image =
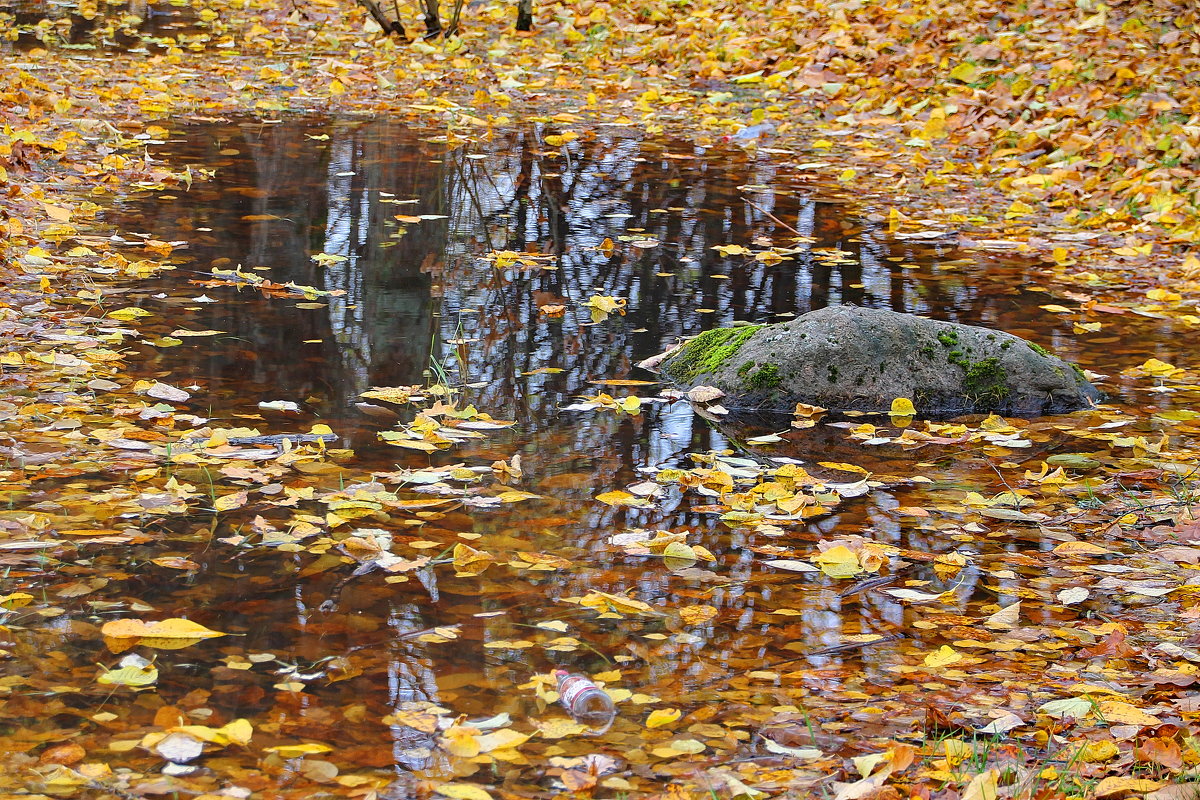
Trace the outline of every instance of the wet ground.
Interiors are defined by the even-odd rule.
[[[475,576],[428,571],[394,584],[372,573],[346,581],[351,568],[304,551],[268,552],[214,542],[245,533],[214,517],[162,520],[166,542],[106,556],[128,572],[105,596],[151,618],[188,615],[236,637],[160,655],[160,702],[211,707],[219,719],[245,717],[271,735],[329,744],[342,770],[404,767],[443,777],[464,765],[444,760],[409,726],[380,722],[422,700],[477,717],[507,712],[516,721],[544,716],[526,682],[556,666],[592,673],[618,669],[613,684],[690,711],[723,700],[690,734],[721,760],[761,754],[751,726],[810,712],[823,726],[818,748],[855,754],[851,740],[909,729],[924,709],[864,703],[875,686],[898,686],[897,664],[935,639],[927,628],[912,628],[913,611],[882,595],[839,596],[841,586],[820,575],[771,570],[761,559],[797,556],[822,539],[849,533],[929,554],[952,552],[964,539],[964,491],[1001,492],[993,464],[1057,451],[1066,437],[1048,421],[1034,422],[1028,452],[975,445],[941,448],[865,447],[829,425],[793,432],[768,449],[742,443],[771,429],[729,427],[702,418],[685,404],[647,404],[638,416],[563,409],[585,394],[654,395],[658,387],[604,383],[655,378],[633,365],[688,335],[737,321],[777,321],[831,304],[852,303],[983,325],[1022,335],[1095,372],[1114,375],[1153,356],[1174,364],[1188,344],[1159,319],[1123,320],[1119,332],[1078,336],[1044,289],[1041,264],[955,247],[954,231],[914,239],[887,233],[888,208],[859,206],[849,190],[812,181],[813,155],[731,146],[707,152],[681,142],[642,140],[614,127],[565,146],[553,144],[554,124],[533,124],[468,144],[387,121],[201,121],[173,127],[168,142],[151,152],[174,169],[213,170],[186,191],[125,191],[100,215],[122,238],[185,242],[169,256],[175,270],[123,288],[115,303],[146,309],[133,370],[188,389],[191,413],[276,434],[327,423],[362,471],[521,459],[520,487],[541,497],[501,508],[459,508],[412,521],[370,522],[413,541],[462,542],[512,559]],[[778,536],[719,520],[698,498],[673,496],[650,508],[612,508],[593,499],[708,451],[727,448],[742,456],[853,463],[884,477],[878,486]],[[394,422],[360,410],[364,390],[427,383],[443,376],[483,412],[516,425],[445,453],[414,453],[379,441]],[[626,704],[602,737],[557,740],[542,755],[625,754],[633,775],[668,774],[687,765],[646,755],[640,706]],[[716,555],[716,562],[675,571],[609,543],[611,535],[639,527],[683,532]],[[713,605],[718,615],[698,627],[680,628],[661,616],[598,617],[566,601],[594,590],[639,598],[652,606]],[[922,578],[960,587],[955,614],[996,599],[976,571],[946,583],[919,564]],[[750,686],[730,673],[779,667],[808,670],[799,682]],[[1132,409],[1170,406],[1115,381],[1104,385],[1116,403]],[[628,299],[627,311],[594,323],[583,303],[595,294]],[[1045,548],[1035,527],[975,551]],[[312,292],[233,285],[224,271],[235,269]],[[905,637],[842,653],[820,654],[865,632]],[[719,252],[726,245],[794,250],[777,261]],[[199,569],[180,573],[146,563],[164,555],[187,556]],[[156,701],[110,700],[131,715],[152,715]],[[60,655],[84,672],[97,654],[67,647]],[[930,523],[904,510],[937,506],[960,508]],[[294,401],[301,411],[286,416],[260,410],[265,401]],[[544,571],[516,558],[522,551],[559,558]],[[526,263],[496,264],[495,250],[530,254]],[[213,769],[233,770],[244,756],[226,750]],[[266,668],[243,668],[249,654],[271,654]],[[64,625],[100,620],[84,605]],[[472,779],[503,784],[504,768]],[[428,632],[453,627],[453,642]]]

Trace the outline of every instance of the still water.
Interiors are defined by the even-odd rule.
[[[858,203],[850,191],[812,180],[811,155],[731,147],[710,151],[606,128],[563,147],[546,143],[554,128],[541,123],[466,142],[398,121],[306,120],[277,123],[217,120],[180,126],[152,154],[173,168],[213,171],[186,191],[124,193],[101,216],[123,238],[186,242],[169,256],[175,270],[125,289],[121,301],[148,310],[133,369],[189,389],[194,413],[274,434],[328,424],[361,472],[521,458],[520,488],[540,497],[496,508],[463,507],[388,525],[408,540],[463,541],[502,558],[482,575],[456,576],[444,567],[395,584],[306,553],[232,547],[215,541],[245,532],[232,521],[190,518],[163,522],[167,540],[142,549],[108,596],[149,607],[153,618],[186,615],[238,637],[159,655],[162,702],[211,707],[220,721],[246,716],[270,738],[325,742],[343,773],[359,770],[442,778],[472,769],[441,757],[417,728],[383,719],[425,701],[477,718],[508,713],[522,731],[547,715],[525,683],[552,668],[621,674],[610,683],[699,715],[690,736],[705,745],[690,765],[763,755],[755,731],[772,724],[822,730],[808,745],[856,755],[851,740],[912,730],[922,708],[867,703],[870,694],[898,684],[892,665],[939,642],[934,631],[910,628],[911,611],[878,593],[840,597],[844,583],[763,567],[763,557],[803,557],[822,539],[849,533],[930,554],[950,552],[964,539],[952,513],[931,524],[896,511],[949,502],[966,491],[999,492],[990,452],[861,446],[839,428],[818,425],[750,455],[852,463],[892,479],[779,537],[721,522],[694,497],[671,496],[649,508],[613,508],[593,498],[652,476],[651,468],[689,464],[687,454],[730,448],[745,456],[744,438],[769,431],[711,423],[684,404],[647,403],[638,416],[562,410],[587,394],[654,396],[657,386],[604,386],[603,381],[655,379],[634,364],[714,325],[777,321],[837,302],[886,308],[1001,329],[1027,337],[1096,372],[1115,373],[1152,355],[1171,361],[1181,344],[1144,319],[1125,323],[1124,335],[1081,339],[1048,305],[1038,264],[956,249],[953,235],[918,241],[886,233],[887,208]],[[413,453],[379,441],[393,422],[360,410],[361,394],[372,388],[426,383],[443,376],[477,408],[516,425],[445,453]],[[602,736],[565,738],[533,747],[535,757],[603,753],[622,760],[625,778],[660,778],[692,767],[646,754],[645,708],[626,703]],[[639,527],[681,532],[716,555],[717,562],[678,572],[609,543],[611,535]],[[662,616],[600,617],[563,600],[595,590],[638,598],[654,607],[714,605],[714,619],[683,631]],[[221,271],[236,268],[280,284],[313,287],[313,297],[221,284]],[[518,764],[474,774],[475,782],[527,786],[550,784]],[[594,323],[583,303],[595,294],[628,300],[626,312]],[[806,668],[803,679],[749,687],[739,672]],[[959,577],[959,611],[993,597],[970,570]],[[109,702],[148,726],[156,704],[122,695]],[[201,565],[189,574],[156,571],[146,559],[184,555]],[[898,637],[860,650],[821,654],[864,632]],[[789,250],[781,260],[721,253],[727,245]],[[233,773],[255,757],[226,750],[207,766]],[[553,570],[503,563],[517,553],[552,554]],[[301,410],[290,417],[264,413],[259,402],[292,400]],[[270,654],[269,669],[242,667],[247,654]],[[1060,440],[1053,431],[1038,438],[1034,453],[1051,451]],[[83,669],[97,654],[73,649],[64,656]],[[495,251],[527,254],[525,262],[496,265]],[[154,758],[140,752],[119,757],[151,770]],[[221,332],[198,338],[170,337],[178,329]],[[452,642],[427,635],[438,627],[455,628]],[[915,574],[943,586],[933,571],[918,563]],[[303,692],[277,688],[289,678],[304,684]]]

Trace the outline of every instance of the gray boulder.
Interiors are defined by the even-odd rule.
[[[721,403],[735,411],[791,412],[799,401],[839,411],[887,412],[894,398],[910,398],[922,417],[991,412],[1013,415],[1035,415],[1065,412],[1093,406],[1101,395],[1076,366],[1048,353],[1039,346],[1008,333],[878,309],[834,305],[780,324],[713,329],[646,363],[680,387],[715,386],[727,394]]]

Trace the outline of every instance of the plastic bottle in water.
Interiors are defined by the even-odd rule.
[[[585,675],[570,673],[565,670],[555,670],[553,674],[557,681],[559,701],[575,720],[591,725],[605,725],[611,722],[615,714],[614,704],[608,694]]]

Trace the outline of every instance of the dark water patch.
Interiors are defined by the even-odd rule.
[[[0,41],[9,42],[14,49],[26,52],[40,47],[78,51],[82,54],[90,51],[113,52],[158,52],[175,47],[184,47],[193,42],[207,41],[209,35],[199,25],[199,19],[191,6],[181,3],[149,3],[144,0],[134,0],[126,3],[44,3],[28,2],[0,3]]]

